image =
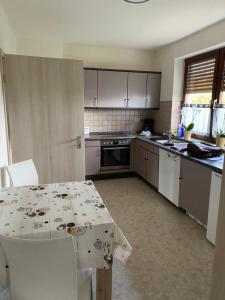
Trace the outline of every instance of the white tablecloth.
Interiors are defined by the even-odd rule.
[[[131,248],[119,227],[115,224],[91,180],[83,182],[73,182],[54,184],[3,189],[0,192],[0,234],[7,236],[11,236],[36,239],[49,239],[62,237],[71,233],[78,247],[78,264],[80,268],[110,268],[114,256],[124,263],[131,253]]]

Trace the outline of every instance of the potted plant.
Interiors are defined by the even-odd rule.
[[[216,135],[216,146],[223,148],[225,147],[225,131],[221,129],[219,130],[217,130]]]
[[[185,130],[184,133],[184,139],[188,141],[189,141],[191,140],[192,130],[194,128],[194,124],[193,122],[185,126],[184,124],[184,128]]]

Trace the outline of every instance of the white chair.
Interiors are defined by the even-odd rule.
[[[11,300],[86,300],[91,300],[91,271],[82,272],[78,272],[77,266],[76,249],[75,244],[70,236],[64,238],[48,240],[32,240],[15,238],[0,236],[0,241],[7,259],[9,275],[9,287]]]
[[[38,174],[36,168],[32,159],[27,160],[12,164],[5,167],[10,177],[12,184],[16,187],[30,185],[38,185]]]

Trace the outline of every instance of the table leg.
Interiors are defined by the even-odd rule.
[[[112,269],[97,269],[96,272],[96,300],[112,300]]]

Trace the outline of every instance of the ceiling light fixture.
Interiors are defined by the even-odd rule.
[[[134,4],[139,4],[144,3],[150,1],[148,0],[123,0],[126,2]]]

